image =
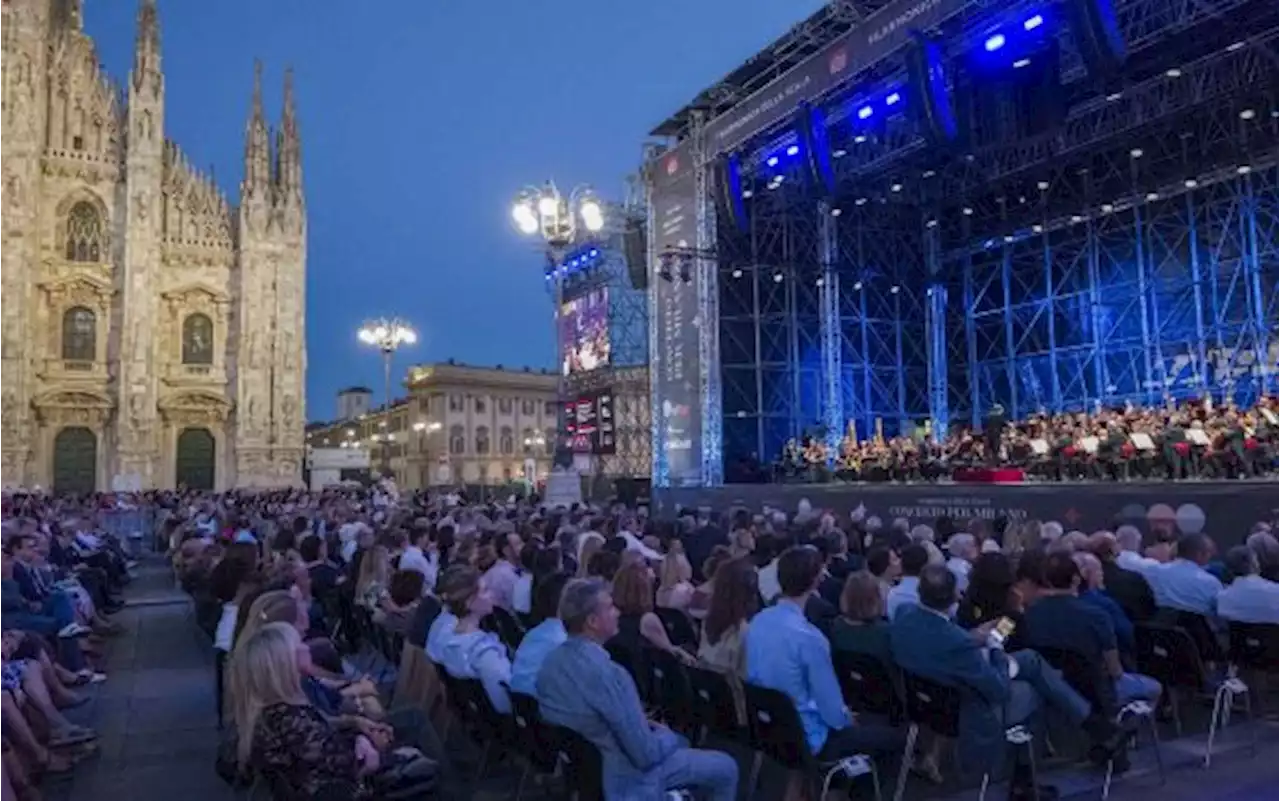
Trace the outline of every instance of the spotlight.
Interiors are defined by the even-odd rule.
[[[779,283],[783,282],[784,278],[783,274],[780,272],[774,273],[773,279],[775,283]]]
[[[821,287],[824,285],[824,280],[822,277],[818,277],[815,282],[816,286]]]
[[[867,202],[867,198],[863,197],[860,197],[855,200],[855,206],[864,206]]]
[[[901,94],[895,92],[888,95],[885,99],[886,105],[892,106],[898,103],[901,99]]]
[[[964,207],[961,212],[966,216],[973,216],[974,210],[970,207]]]
[[[896,193],[901,191],[903,188],[902,184],[896,183],[890,186],[891,191]]]
[[[745,189],[742,193],[742,199],[749,199],[753,196],[753,192],[749,189]]]
[[[1004,46],[1007,42],[1003,34],[995,34],[986,40],[984,45],[986,52],[995,52]]]
[[[1037,14],[1024,21],[1023,26],[1025,31],[1032,31],[1044,24],[1043,16]]]
[[[1251,109],[1246,109],[1240,112],[1239,116],[1241,120],[1253,120],[1256,116],[1256,112]]]
[[[854,291],[861,291],[863,288],[863,283],[860,281],[855,281],[852,287]]]
[[[1113,204],[1107,203],[1101,205],[1101,211],[1108,214],[1114,211],[1114,207]]]
[[[796,156],[799,152],[799,148],[797,145],[793,145],[788,147],[786,152],[788,156]]]
[[[832,217],[838,217],[842,214],[842,210],[838,207],[836,207],[831,209],[830,213]]]
[[[864,106],[858,110],[857,115],[859,119],[866,119],[872,116],[874,112],[873,108],[870,106]]]
[[[1110,102],[1115,102],[1121,99],[1123,93],[1117,92],[1106,95],[1105,99]]]
[[[1236,172],[1240,175],[1248,175],[1251,171],[1251,167],[1247,165],[1238,166]]]
[[[1129,155],[1135,159],[1141,158],[1144,154],[1142,149],[1138,148],[1135,148],[1130,151]]]
[[[1046,181],[1041,181],[1037,183],[1037,188],[1041,191],[1048,191],[1050,184]]]
[[[1151,192],[1146,194],[1145,199],[1149,202],[1153,202],[1159,199],[1159,194],[1155,192]]]
[[[767,159],[766,164],[770,167],[774,167],[778,165],[779,160],[777,156],[772,156]]]
[[[1077,224],[1083,221],[1084,218],[1080,215],[1072,215],[1071,220],[1072,224]]]
[[[1166,71],[1165,76],[1171,78],[1178,78],[1182,76],[1182,71],[1177,68],[1171,68]]]
[[[741,269],[736,268],[731,272],[731,276],[735,279],[738,279],[742,277],[743,273]]]
[[[1043,232],[1043,225],[1037,224],[1032,226],[1032,232],[1038,234]]]
[[[838,149],[832,152],[833,158],[842,158],[847,155],[847,151],[843,149]]]
[[[1245,43],[1241,41],[1237,41],[1229,45],[1226,49],[1229,52],[1233,52],[1243,48]]]
[[[1184,181],[1184,187],[1190,189],[1196,188],[1198,186],[1198,182],[1194,179],[1188,179]]]
[[[890,286],[890,293],[895,295],[899,293],[900,288],[897,284]]]
[[[860,134],[854,137],[854,142],[857,144],[865,143],[867,139],[866,135]]]
[[[1003,240],[1006,244],[1014,242],[1014,237],[1011,235],[1004,235]]]
[[[1029,58],[1021,58],[1013,62],[1013,67],[1016,69],[1024,68],[1030,65],[1031,61]]]

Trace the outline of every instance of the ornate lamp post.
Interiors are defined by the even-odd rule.
[[[567,468],[572,465],[572,453],[564,440],[565,428],[564,412],[566,391],[566,377],[564,373],[564,334],[561,319],[563,303],[564,275],[558,268],[568,249],[588,236],[601,232],[605,225],[604,207],[588,187],[580,186],[571,191],[568,196],[563,195],[551,180],[542,187],[529,187],[519,194],[512,208],[512,218],[519,232],[527,236],[539,236],[545,244],[548,261],[551,265],[555,315],[556,364],[558,373],[557,396],[557,441],[553,450],[553,466]]]
[[[392,356],[401,346],[416,344],[418,334],[406,323],[396,318],[381,318],[369,322],[362,326],[357,333],[359,340],[364,344],[378,348],[383,357],[384,366],[385,416],[382,427],[389,428],[392,400]],[[391,450],[391,435],[389,429],[381,434],[381,472],[385,475],[390,475]]]

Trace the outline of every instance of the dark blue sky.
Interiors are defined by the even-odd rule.
[[[418,0],[216,0],[159,0],[167,96],[167,132],[196,164],[212,165],[233,200],[241,174],[243,130],[249,104],[253,58],[264,59],[268,113],[278,118],[281,75],[286,64],[295,67],[309,216],[308,335],[308,417],[319,420],[333,415],[335,390],[356,382],[381,387],[379,359],[359,346],[354,333],[364,319],[378,315],[400,315],[418,327],[422,342],[397,356],[397,376],[410,364],[453,357],[470,363],[551,366],[554,334],[538,256],[533,246],[517,237],[509,221],[509,204],[520,187],[554,177],[563,185],[588,182],[604,195],[622,198],[625,175],[635,170],[647,131],[820,5],[820,0],[646,0],[642,2]],[[110,73],[122,82],[131,62],[136,0],[86,0],[86,27]]]

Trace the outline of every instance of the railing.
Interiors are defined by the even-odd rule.
[[[99,524],[104,532],[115,536],[132,552],[164,550],[168,545],[156,543],[156,534],[159,529],[159,516],[156,509],[152,507],[112,509],[102,511],[99,515]]]

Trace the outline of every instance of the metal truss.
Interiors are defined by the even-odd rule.
[[[766,460],[774,456],[786,440],[823,423],[822,263],[819,248],[819,216],[817,207],[811,207],[808,214],[782,213],[753,215],[745,233],[727,224],[719,225],[720,335],[725,455],[733,459],[754,455]]]
[[[714,252],[717,240],[717,224],[711,174],[711,158],[703,136],[704,116],[696,112],[693,127],[695,183],[696,261],[696,280],[698,311],[699,394],[701,419],[701,475],[703,487],[723,485],[724,465],[722,380],[718,368],[721,358],[720,328],[715,322],[720,319],[719,276],[715,260],[706,256]]]

